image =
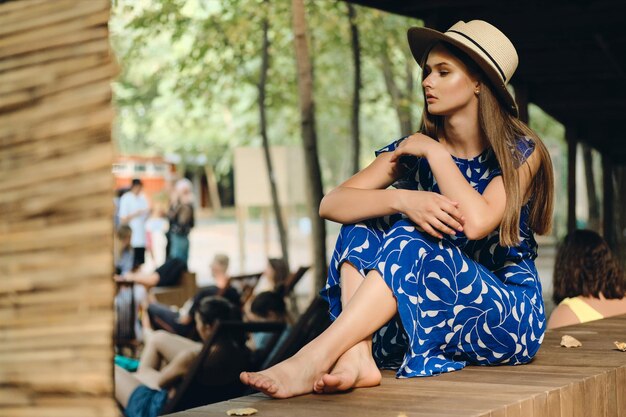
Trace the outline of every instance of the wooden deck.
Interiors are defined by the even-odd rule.
[[[273,400],[262,394],[255,394],[170,415],[181,417],[226,416],[226,411],[235,408],[252,407],[258,410],[257,417],[274,416],[340,417],[353,416],[391,417],[408,416],[454,417],[465,416],[506,417],[564,417],[569,416],[592,417],[613,416],[626,417],[626,353],[615,349],[614,341],[626,341],[626,315],[547,332],[541,348],[533,363],[521,366],[473,367],[436,377],[404,379],[395,379],[393,372],[383,371],[383,381],[379,387],[353,390],[347,393],[331,395],[307,395],[285,400]],[[582,342],[582,348],[569,349],[558,346],[563,334],[572,335]]]

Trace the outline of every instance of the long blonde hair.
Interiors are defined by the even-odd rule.
[[[505,110],[495,94],[489,81],[474,61],[457,47],[444,42],[439,42],[443,47],[463,62],[470,73],[480,76],[482,85],[478,99],[478,116],[481,133],[490,144],[500,165],[507,199],[503,218],[500,225],[500,246],[517,246],[520,241],[519,232],[520,212],[523,204],[529,197],[529,227],[538,234],[547,234],[551,231],[554,193],[554,183],[552,163],[548,150],[538,135],[523,122]],[[530,137],[536,143],[534,152],[538,152],[540,165],[530,185],[527,196],[521,195],[518,172],[515,165],[522,157],[517,146],[520,136]],[[444,116],[431,115],[425,106],[423,113],[420,132],[430,137],[437,139],[444,126]],[[428,55],[428,51],[424,56],[421,66],[423,69]],[[525,162],[526,167],[530,170],[530,166]]]

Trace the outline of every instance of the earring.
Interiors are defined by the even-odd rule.
[[[479,94],[479,90],[475,90],[475,94],[478,95]]]

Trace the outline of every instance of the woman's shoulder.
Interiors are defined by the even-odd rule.
[[[375,155],[376,157],[383,153],[388,152],[393,152],[401,142],[410,136],[411,135],[406,135],[376,150],[375,151]]]
[[[520,166],[530,157],[536,147],[535,140],[531,137],[527,135],[517,135],[515,141],[515,146],[512,150],[514,157],[516,166]]]
[[[573,311],[569,306],[562,302],[552,311],[547,324],[547,329],[552,329],[571,325],[576,324],[581,322]]]

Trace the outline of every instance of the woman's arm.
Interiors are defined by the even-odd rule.
[[[398,190],[385,189],[399,177],[397,163],[390,162],[391,152],[385,152],[380,155],[368,166],[341,184],[324,196],[320,204],[319,215],[323,218],[340,223],[346,224],[355,223],[370,218],[393,214],[400,211],[398,204]]]
[[[393,153],[387,152],[378,156],[374,162],[339,186],[324,197],[320,205],[319,213],[321,217],[344,224],[354,223],[367,219],[402,212],[428,233],[435,237],[442,238],[441,232],[448,234],[455,234],[454,229],[462,231],[463,220],[456,203],[445,197],[436,193],[412,190],[392,189],[385,189],[399,177],[397,163],[392,161]]]
[[[400,144],[394,153],[393,159],[396,160],[399,156],[408,154],[426,157],[442,194],[447,197],[456,201],[465,221],[464,228],[466,237],[471,240],[477,240],[486,236],[498,227],[503,219],[506,202],[506,196],[502,176],[495,177],[489,184],[482,195],[471,186],[458,168],[448,151],[444,148],[442,144],[425,135],[418,133],[408,138]],[[525,195],[535,174],[538,170],[540,161],[537,152],[533,152],[527,160],[518,169],[521,195]]]
[[[469,240],[477,240],[486,236],[498,227],[503,219],[506,203],[506,194],[502,176],[498,176],[491,180],[482,195],[469,184],[458,168],[448,152],[441,146],[427,156],[430,166],[439,186],[441,193],[449,198],[453,198],[459,203],[459,207],[465,218],[465,233]],[[527,160],[518,169],[520,195],[525,196],[532,180],[539,167],[539,162],[538,152],[533,152]]]

